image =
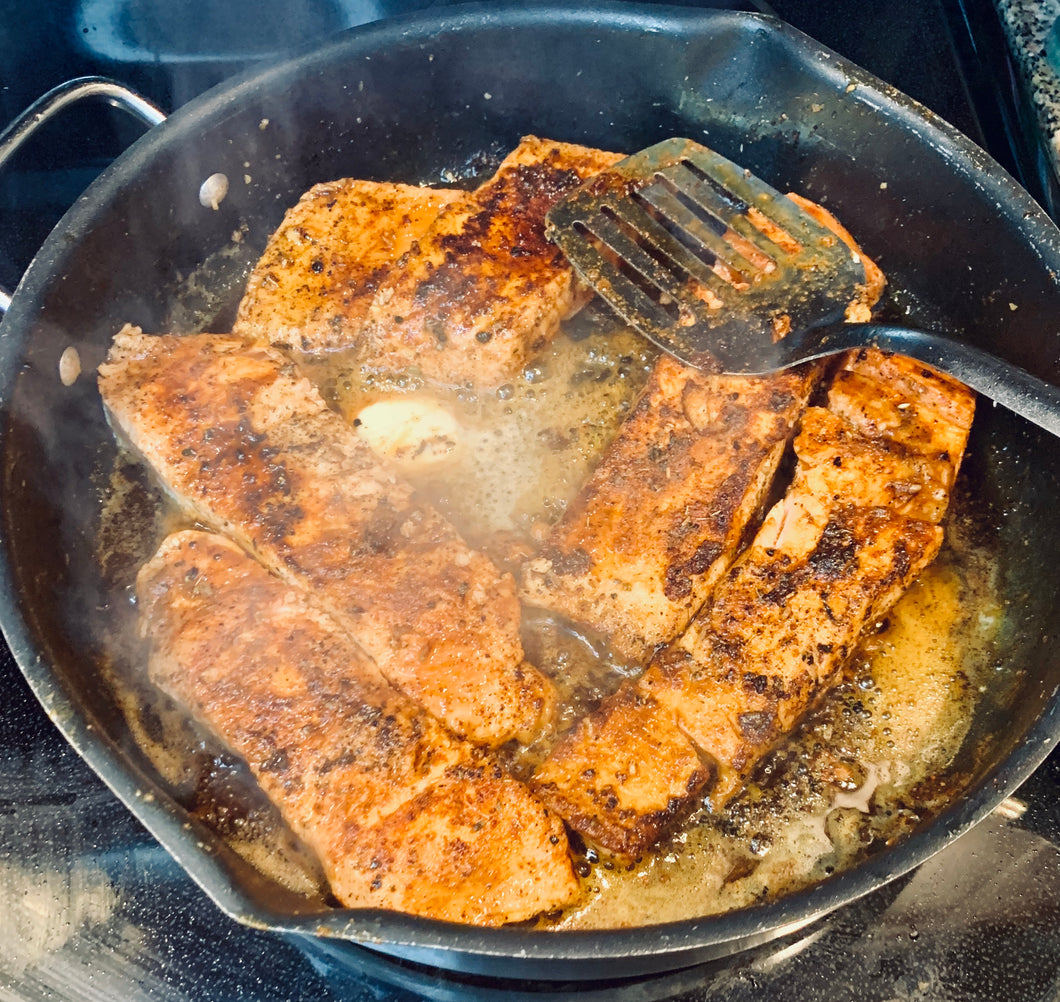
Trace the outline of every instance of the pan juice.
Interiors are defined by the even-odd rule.
[[[542,930],[634,926],[718,913],[767,900],[827,878],[901,838],[940,810],[959,791],[962,775],[952,767],[969,733],[976,701],[991,682],[994,636],[1000,619],[991,553],[973,542],[974,506],[958,491],[947,521],[947,542],[938,558],[860,646],[839,683],[792,736],[764,762],[742,795],[715,816],[703,810],[634,865],[618,864],[576,848],[584,895],[571,909],[536,921]],[[627,329],[582,320],[521,374],[497,389],[430,388],[412,372],[393,379],[362,372],[339,355],[305,368],[330,403],[461,531],[467,540],[510,571],[532,553],[581,487],[645,383],[655,350]],[[296,894],[327,904],[327,889],[316,863],[286,828],[243,764],[142,678],[146,652],[135,640],[134,607],[127,601],[110,627],[120,653],[110,677],[134,738],[176,799],[249,863]],[[600,638],[538,610],[523,609],[523,637],[528,659],[554,679],[561,699],[555,727],[532,745],[503,750],[512,773],[525,779],[567,729],[641,669],[614,658]],[[164,535],[188,523],[122,454],[103,484],[98,556],[105,578],[116,591],[131,594],[132,578]]]
[[[951,768],[968,735],[977,698],[993,672],[995,635],[1000,615],[994,596],[993,563],[987,552],[963,548],[956,538],[898,602],[872,636],[864,638],[840,680],[791,737],[763,763],[746,789],[717,816],[703,810],[636,864],[627,867],[592,858],[583,871],[584,896],[573,908],[539,922],[548,929],[579,929],[635,926],[721,913],[779,897],[844,871],[928,821],[960,791],[961,774]]]
[[[327,398],[355,427],[383,400],[396,404],[407,402],[406,413],[414,413],[413,405],[432,406],[452,419],[441,447],[432,439],[411,442],[385,456],[395,461],[396,470],[430,499],[472,544],[503,560],[514,540],[532,544],[544,534],[578,492],[648,378],[657,350],[631,330],[611,324],[602,330],[588,330],[576,338],[561,336],[531,365],[500,387],[482,390],[455,387],[448,391],[426,387],[413,373],[397,378],[367,374],[331,361],[316,376]]]

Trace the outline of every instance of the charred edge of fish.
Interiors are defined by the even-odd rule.
[[[818,577],[828,580],[837,580],[850,574],[857,566],[859,547],[858,540],[850,530],[830,520],[826,526],[814,550],[808,558],[808,562]]]
[[[775,711],[750,711],[738,714],[737,720],[741,733],[746,740],[755,744],[765,743],[772,735],[776,721]]]
[[[663,590],[666,598],[675,602],[690,596],[692,589],[692,581],[687,565],[683,564],[669,566],[666,572]]]

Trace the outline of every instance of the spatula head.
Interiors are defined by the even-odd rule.
[[[665,350],[690,364],[717,367],[724,371],[764,372],[785,365],[780,345],[786,334],[841,320],[866,277],[859,257],[840,239],[792,201],[742,167],[690,139],[670,139],[627,158],[591,179],[555,205],[547,215],[546,234],[561,248],[578,275],[626,321]]]

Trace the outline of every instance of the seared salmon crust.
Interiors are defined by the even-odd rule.
[[[206,525],[229,536],[287,582],[304,588],[375,661],[389,681],[442,720],[456,734],[493,747],[516,737],[529,741],[547,722],[555,700],[551,682],[524,660],[519,633],[520,612],[513,578],[499,572],[487,556],[467,546],[450,523],[378,460],[356,433],[278,351],[221,335],[149,336],[130,326],[117,335],[106,363],[100,367],[99,387],[111,422],[183,508]]]
[[[684,633],[652,658],[646,672],[573,728],[536,772],[531,785],[577,831],[618,856],[636,857],[676,825],[705,797],[716,811],[735,796],[756,766],[834,682],[867,623],[875,622],[934,558],[943,540],[940,526],[973,417],[973,394],[960,384],[911,360],[867,350],[849,356],[831,384],[826,410],[809,409],[794,447],[799,460],[788,494],[771,509],[755,537]]]

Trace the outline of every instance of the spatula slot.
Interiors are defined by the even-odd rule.
[[[750,205],[744,198],[709,175],[691,159],[685,157],[660,174],[668,175],[676,188],[695,192],[698,200],[703,204],[707,204],[707,192],[712,203],[717,206],[720,218],[727,221],[733,215],[746,213]]]
[[[686,257],[683,262],[667,252],[666,247],[652,239],[653,231],[646,226],[636,226],[621,216],[612,205],[603,205],[599,213],[609,224],[631,241],[651,259],[659,268],[651,268],[651,276],[657,276],[656,281],[665,282],[663,274],[675,274],[676,278],[683,282],[692,277]],[[709,268],[713,266],[715,259],[708,249],[698,246],[687,247]],[[661,226],[665,227],[665,220],[655,219]]]
[[[693,256],[715,275],[736,288],[746,288],[759,267],[742,253],[727,236],[729,232],[726,222],[707,210],[704,206],[691,202],[665,177],[635,193],[631,198],[667,237],[668,254],[676,260],[686,262],[689,254]],[[689,268],[686,263],[685,269],[691,276],[703,281],[711,280],[700,270]]]
[[[778,261],[789,255],[797,255],[802,249],[800,241],[783,223],[784,214],[773,211],[772,199],[767,193],[756,191],[747,178],[733,174],[729,184],[738,185],[743,197],[715,177],[706,174],[702,166],[691,160],[679,161],[672,170],[673,179],[689,202],[702,206],[717,215],[726,224],[726,240],[748,257],[759,270],[767,273],[773,271]]]
[[[654,317],[656,323],[678,323],[680,313],[676,298],[682,280],[632,238],[618,220],[600,213],[588,220],[576,222],[573,228],[585,241],[579,251],[579,269],[592,284],[605,282],[611,292],[639,314]]]

